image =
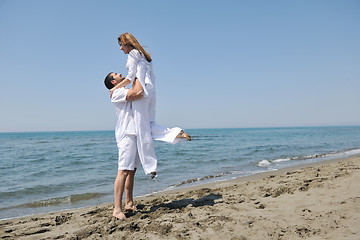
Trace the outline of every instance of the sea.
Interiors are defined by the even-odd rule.
[[[155,142],[155,149],[158,160],[158,175],[153,181],[141,168],[137,170],[135,177],[134,196],[143,196],[157,192],[212,182],[228,180],[261,172],[272,171],[286,167],[345,157],[360,154],[360,126],[343,126],[341,127],[305,127],[271,128],[191,129],[185,129],[192,137],[192,141],[184,141],[174,145],[161,142]],[[0,219],[4,219],[95,205],[103,203],[113,202],[113,185],[117,172],[117,148],[115,140],[114,131],[74,131],[72,132],[28,132],[0,133]]]

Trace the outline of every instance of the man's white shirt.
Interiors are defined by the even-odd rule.
[[[118,142],[126,135],[136,135],[136,133],[133,115],[132,106],[132,101],[127,101],[126,99],[127,93],[129,89],[125,88],[120,88],[115,90],[111,98],[111,101],[113,104],[118,118],[115,130],[115,135],[117,143]]]

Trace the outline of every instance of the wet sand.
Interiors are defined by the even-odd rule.
[[[263,173],[227,181],[207,184],[164,192],[136,199],[138,212],[126,212],[127,220],[119,220],[112,217],[113,204],[105,204],[84,208],[52,213],[42,214],[0,221],[0,239],[160,239],[273,239],[355,239],[360,239],[360,155],[347,158],[322,162],[303,166],[293,167],[272,172]]]

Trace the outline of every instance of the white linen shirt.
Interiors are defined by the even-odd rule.
[[[143,88],[144,94],[143,96],[146,97],[148,96],[148,89],[146,88],[151,88],[155,86],[155,81],[154,77],[152,73],[152,63],[147,61],[145,57],[136,49],[132,49],[129,53],[126,65],[128,72],[126,79],[130,80],[132,82],[134,81],[136,77],[137,77],[139,81]]]
[[[112,102],[116,112],[118,118],[115,130],[115,135],[117,143],[118,142],[126,135],[136,135],[135,127],[132,108],[132,101],[128,101],[127,102],[126,97],[128,90],[128,89],[124,87],[125,88],[120,88],[115,90],[111,98],[111,102]]]
[[[126,67],[128,71],[128,73],[126,77],[126,79],[130,80],[132,82],[135,80],[137,69],[138,64],[142,57],[141,53],[136,49],[132,49],[128,54],[128,58],[127,60]]]

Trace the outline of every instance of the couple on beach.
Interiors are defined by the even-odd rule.
[[[154,148],[153,140],[158,140],[174,144],[183,139],[191,140],[190,134],[185,133],[180,127],[169,128],[155,124],[155,105],[156,101],[155,80],[152,69],[152,60],[150,56],[143,48],[132,34],[128,33],[123,33],[118,38],[118,43],[124,54],[128,54],[126,66],[128,73],[125,78],[121,74],[110,72],[106,77],[104,81],[105,85],[110,91],[110,96],[118,118],[115,130],[115,135],[118,148],[118,173],[114,185],[114,189],[115,207],[113,212],[113,216],[124,220],[126,217],[123,212],[122,205],[122,196],[125,188],[126,201],[125,204],[125,210],[137,211],[133,198],[133,193],[134,177],[136,170],[141,164],[144,170],[145,174],[151,174],[152,179],[156,177],[157,165],[157,160]],[[133,85],[129,89],[124,87],[131,83]]]

